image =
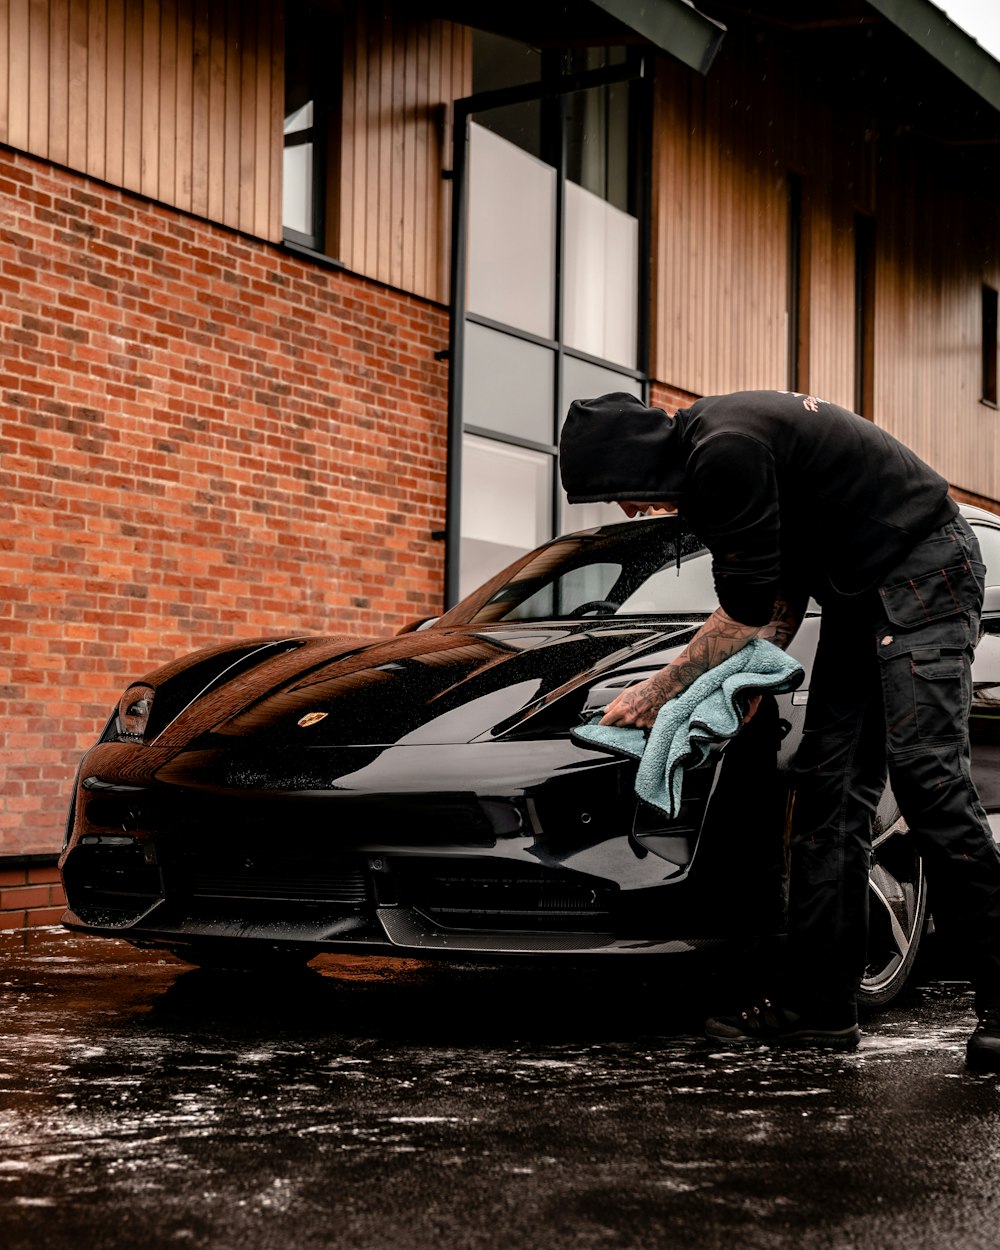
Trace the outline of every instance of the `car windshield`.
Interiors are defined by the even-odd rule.
[[[547,620],[562,618],[655,615],[697,616],[710,614],[718,604],[711,573],[711,557],[705,546],[689,531],[683,530],[674,516],[612,525],[560,537],[526,556],[462,601],[441,619],[441,624],[474,624]],[[677,558],[678,532],[680,544],[679,568]]]

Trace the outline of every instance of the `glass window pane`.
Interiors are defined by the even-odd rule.
[[[574,399],[586,399],[621,390],[642,399],[642,383],[636,379],[566,355],[563,360],[563,411],[559,416],[560,429],[565,417],[565,413]],[[616,504],[600,503],[569,505],[560,486],[560,532],[567,532],[624,520],[624,515]]]
[[[320,100],[325,92],[317,75],[330,76],[329,66],[319,62],[318,50],[327,40],[328,24],[306,0],[286,0],[286,21],[283,126],[285,148],[283,157],[282,216],[283,228],[296,236],[298,242],[318,243],[319,223],[317,219],[315,196],[322,182],[322,175],[317,166],[323,136],[317,127],[321,117]]]
[[[471,124],[469,146],[468,283],[467,304],[469,311],[550,339],[554,330],[554,311],[556,170],[479,125]]]
[[[540,81],[542,73],[542,56],[538,49],[506,37],[479,30],[472,30],[472,94]],[[476,115],[478,124],[507,139],[523,150],[541,156],[541,103],[537,99],[489,110]]]
[[[531,441],[551,444],[554,440],[552,408],[553,404],[555,354],[552,350],[468,321],[466,329],[463,381],[463,416],[465,424],[479,426]]]
[[[635,366],[637,357],[638,303],[638,220],[589,191],[569,181],[566,185],[565,211],[566,233],[564,303],[565,342],[571,347],[631,367]]]
[[[633,183],[630,173],[631,90],[628,84],[621,83],[572,94],[566,101],[566,146],[567,178],[625,211],[629,209]],[[620,48],[578,50],[573,57],[577,72],[625,62],[625,50]]]
[[[606,503],[591,503],[570,505],[563,494],[561,499],[560,518],[560,533],[566,533],[586,529],[626,520],[625,514],[616,504]]]
[[[638,379],[592,363],[566,355],[563,359],[562,389],[565,410],[574,399],[587,399],[614,392],[625,392],[642,399],[642,384]],[[565,416],[564,411],[560,416],[560,427]]]
[[[283,189],[283,226],[304,235],[313,235],[313,144],[302,143],[284,148]]]
[[[463,440],[460,595],[464,596],[520,555],[543,542],[549,535],[550,515],[552,456],[468,435]]]
[[[627,526],[619,525],[600,538],[588,537],[584,542],[567,535],[527,559],[485,602],[479,596],[457,613],[455,623],[535,619],[574,612],[583,614],[710,613],[718,606],[713,580],[711,555],[694,534],[679,525],[675,518]],[[677,564],[677,541],[680,545],[680,568]]]
[[[297,108],[285,117],[283,131],[286,135],[309,129],[313,126],[314,102],[311,100]]]
[[[513,39],[486,31],[473,29],[472,34],[472,93],[477,94],[540,81],[542,74],[542,57],[539,49]]]
[[[506,621],[533,620],[573,614],[586,604],[606,601],[611,588],[620,579],[622,565],[594,563],[571,569],[564,575],[546,583],[528,598],[505,613],[502,619]]]

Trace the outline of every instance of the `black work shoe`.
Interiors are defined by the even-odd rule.
[[[853,1050],[859,1045],[861,1033],[856,1020],[845,1016],[841,1019],[831,1018],[821,1021],[808,1017],[793,1010],[776,1006],[767,999],[763,999],[757,1004],[736,1016],[711,1018],[705,1022],[705,1033],[708,1040],[730,1044],[769,1043],[789,1046],[826,1048],[840,1050]],[[1000,1032],[995,1043],[1000,1047]]]
[[[978,1025],[967,1042],[966,1061],[968,1066],[981,1071],[1000,1071],[1000,1008],[993,1008],[985,1011],[980,1017]]]

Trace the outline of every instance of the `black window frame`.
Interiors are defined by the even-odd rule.
[[[874,376],[875,364],[876,266],[877,259],[875,218],[868,214],[858,212],[855,216],[855,362],[854,401],[855,411],[866,418],[873,419],[875,381]]]
[[[341,16],[326,6],[306,0],[287,0],[285,18],[285,118],[290,112],[289,90],[302,79],[289,73],[293,57],[299,57],[306,81],[306,98],[313,102],[312,126],[283,135],[283,149],[311,142],[313,155],[312,174],[312,233],[304,233],[282,224],[282,239],[286,244],[330,260],[329,243],[336,218],[336,207],[329,172],[336,167],[335,156],[339,135],[336,125],[342,100],[343,82],[343,25]],[[284,206],[284,178],[282,184],[282,202]],[[301,46],[295,47],[297,38],[302,40]]]
[[[986,284],[982,285],[981,356],[981,403],[997,409],[1000,400],[998,393],[998,354],[1000,347],[998,340],[998,291]]]
[[[555,480],[558,447],[484,429],[463,419],[464,325],[468,320],[555,350],[555,411],[563,412],[562,357],[567,356],[632,377],[641,384],[643,398],[648,397],[649,380],[651,267],[652,193],[651,161],[635,157],[651,150],[653,106],[653,58],[645,50],[630,48],[624,62],[602,69],[567,72],[568,54],[550,49],[543,57],[543,75],[537,82],[479,93],[455,102],[450,307],[451,311],[447,498],[445,540],[445,610],[459,600],[461,533],[462,446],[466,433],[550,454]],[[510,105],[540,101],[549,121],[542,134],[542,155],[558,171],[557,289],[561,289],[563,185],[566,180],[566,131],[563,102],[567,96],[597,88],[627,84],[635,91],[637,104],[630,128],[630,142],[635,145],[630,161],[635,185],[629,189],[629,201],[636,205],[639,229],[638,313],[636,367],[627,368],[567,346],[563,341],[561,300],[557,300],[554,340],[544,340],[511,326],[501,326],[466,309],[468,123],[475,114]],[[557,489],[552,492],[551,531],[558,534],[560,501]],[[550,137],[559,131],[555,145]]]

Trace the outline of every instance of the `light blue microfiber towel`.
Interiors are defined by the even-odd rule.
[[[573,730],[573,737],[641,759],[634,788],[638,796],[674,820],[680,807],[684,768],[703,763],[711,746],[736,735],[740,730],[748,699],[760,691],[785,692],[796,688],[804,678],[803,666],[770,641],[755,639],[729,658],[700,676],[691,686],[663,706],[647,736],[643,729],[589,723]]]

